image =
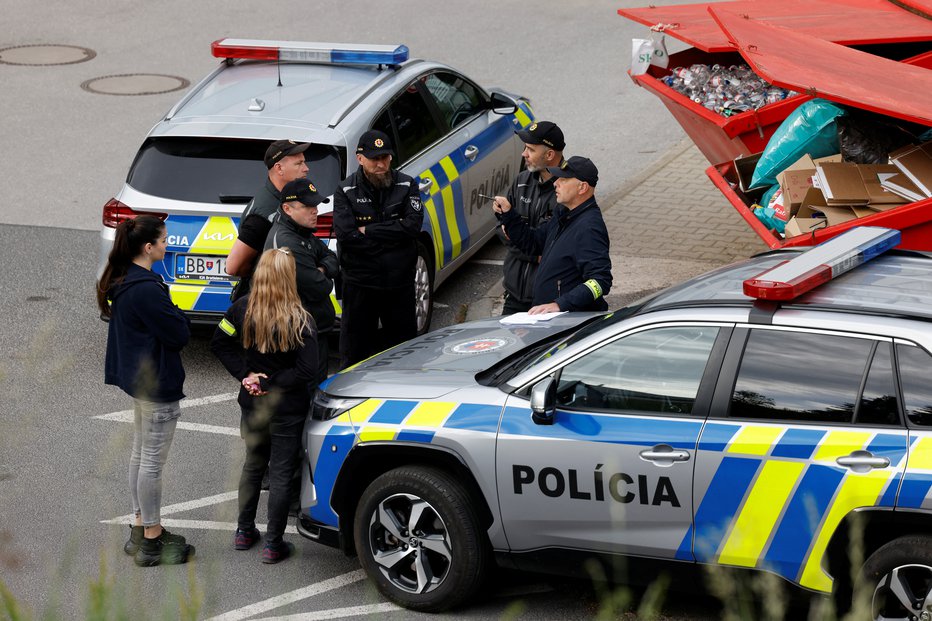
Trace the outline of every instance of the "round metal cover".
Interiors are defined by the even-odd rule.
[[[92,93],[125,96],[161,94],[183,89],[189,86],[190,82],[186,79],[176,76],[156,74],[121,74],[94,78],[81,83],[81,88]]]
[[[25,45],[9,47],[0,49],[0,63],[15,65],[38,66],[63,65],[83,62],[93,59],[97,53],[91,49],[77,46],[65,45],[39,44],[41,45]]]

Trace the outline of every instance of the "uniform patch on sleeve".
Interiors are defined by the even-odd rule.
[[[411,207],[416,211],[421,211],[422,206],[421,201],[419,196],[411,196],[410,199]]]
[[[235,326],[229,321],[224,317],[219,324],[219,328],[230,337],[236,336],[237,332]]]
[[[601,297],[603,292],[601,287],[595,279],[591,279],[583,283],[590,290],[595,300]]]

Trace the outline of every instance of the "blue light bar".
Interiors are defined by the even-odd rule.
[[[409,51],[408,47],[400,44],[386,45],[372,45],[333,43],[236,39],[222,39],[212,43],[212,53],[215,57],[233,59],[274,60],[334,64],[397,65],[409,59]]]

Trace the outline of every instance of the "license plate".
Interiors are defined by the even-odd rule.
[[[226,281],[234,279],[225,270],[226,257],[186,254],[178,254],[176,258],[176,266],[175,275],[176,279],[222,280]]]

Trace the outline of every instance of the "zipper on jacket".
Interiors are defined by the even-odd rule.
[[[556,284],[557,284],[558,297],[560,297],[562,295],[561,290],[561,279],[558,279]]]

